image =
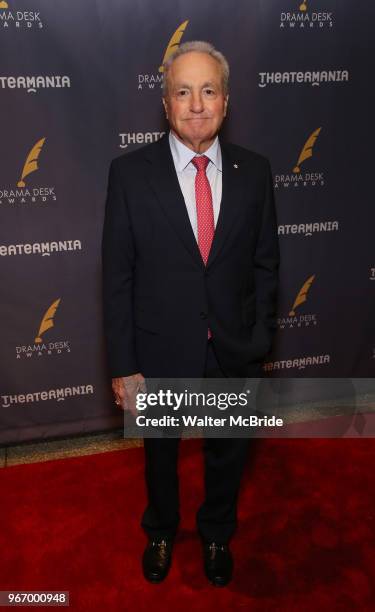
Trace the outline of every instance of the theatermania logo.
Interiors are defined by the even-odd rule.
[[[323,221],[315,221],[299,223],[289,224],[282,224],[278,225],[278,236],[288,236],[295,235],[307,237],[311,237],[315,234],[339,231],[339,220],[325,220]],[[0,255],[1,253],[1,246],[0,248]]]
[[[43,204],[51,202],[57,199],[54,186],[36,186],[35,184],[38,173],[40,161],[43,156],[41,153],[44,148],[46,138],[44,137],[36,142],[28,153],[20,171],[16,184],[10,187],[0,187],[0,204],[12,205],[25,204]]]
[[[6,1],[2,0],[0,2],[0,27],[7,29],[14,28],[28,30],[42,29],[45,25],[40,14],[40,11],[28,10],[13,10],[14,1],[8,0]]]
[[[147,144],[158,141],[166,132],[156,132],[135,132],[119,133],[120,142],[119,144],[119,148],[124,149],[128,148],[129,146]]]
[[[260,88],[264,88],[268,85],[291,85],[308,84],[314,86],[326,85],[340,83],[338,84],[349,82],[349,70],[341,69],[318,70],[271,72],[258,72],[259,80],[258,85]]]
[[[333,27],[334,23],[334,15],[332,11],[329,12],[316,10],[316,2],[308,0],[298,1],[294,0],[294,10],[280,13],[280,28],[290,30],[299,29],[328,29]]]
[[[290,173],[288,172],[274,175],[274,185],[275,189],[284,188],[301,188],[319,187],[324,186],[325,182],[324,172],[320,170],[312,172],[309,172],[308,168],[309,164],[307,164],[307,168],[305,170],[306,162],[315,156],[316,142],[320,134],[322,128],[319,127],[309,135],[300,152],[297,160]]]
[[[54,388],[31,392],[25,392],[21,394],[17,394],[1,395],[1,406],[5,408],[11,407],[13,405],[28,403],[36,403],[54,400],[58,402],[68,400],[73,397],[90,395],[94,395],[94,386],[91,384],[85,384],[83,385],[78,385],[66,387]]]
[[[18,89],[26,91],[26,93],[35,93],[41,89],[53,89],[70,88],[71,85],[69,76],[65,75],[44,75],[22,76],[0,76],[0,89]]]
[[[311,275],[303,284],[296,296],[290,311],[289,311],[287,316],[278,317],[278,325],[279,329],[284,329],[286,328],[291,329],[296,327],[299,328],[312,327],[317,325],[318,321],[316,313],[303,313],[299,312],[300,307],[306,302],[308,301],[308,296],[312,285],[315,279],[315,275]]]
[[[153,89],[156,87],[160,89],[162,85],[163,75],[163,64],[176,49],[180,43],[183,35],[190,20],[186,20],[180,24],[173,34],[169,41],[162,60],[157,72],[148,74],[138,74],[138,90]]]
[[[47,256],[56,253],[61,253],[69,251],[82,251],[82,244],[80,240],[76,239],[68,239],[70,240],[48,241],[44,242],[24,243],[9,244],[7,245],[0,244],[0,256],[36,255]]]
[[[47,356],[55,355],[63,353],[70,353],[70,343],[68,340],[48,341],[49,333],[45,339],[46,332],[55,327],[55,319],[57,311],[61,301],[61,298],[57,298],[47,309],[42,317],[38,327],[38,330],[33,342],[24,345],[16,346],[16,357],[17,359]]]
[[[330,354],[323,355],[307,355],[303,356],[293,357],[289,359],[279,360],[272,362],[268,362],[263,364],[263,368],[265,372],[268,372],[284,370],[302,370],[309,367],[314,366],[325,366],[330,364],[331,358]]]

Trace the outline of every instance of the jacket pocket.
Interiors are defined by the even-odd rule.
[[[141,329],[150,333],[156,334],[160,333],[161,323],[161,319],[160,314],[151,311],[143,310],[142,308],[136,307],[134,313],[134,321],[137,328]]]

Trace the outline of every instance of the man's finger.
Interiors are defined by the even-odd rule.
[[[146,382],[144,378],[139,384],[139,391],[142,393],[147,393],[147,391]]]
[[[133,389],[135,390],[127,394],[126,402],[127,406],[127,410],[131,412],[134,417],[138,416],[138,411],[136,407],[136,401],[137,389]]]

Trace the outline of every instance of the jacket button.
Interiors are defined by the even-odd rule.
[[[200,313],[201,320],[202,319],[207,319],[207,313],[203,311]]]

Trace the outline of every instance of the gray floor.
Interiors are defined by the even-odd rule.
[[[46,461],[119,450],[142,445],[142,441],[138,440],[125,440],[123,437],[123,430],[116,431],[49,441],[45,441],[26,443],[14,446],[4,447],[0,449],[0,467],[6,467],[20,464]]]

